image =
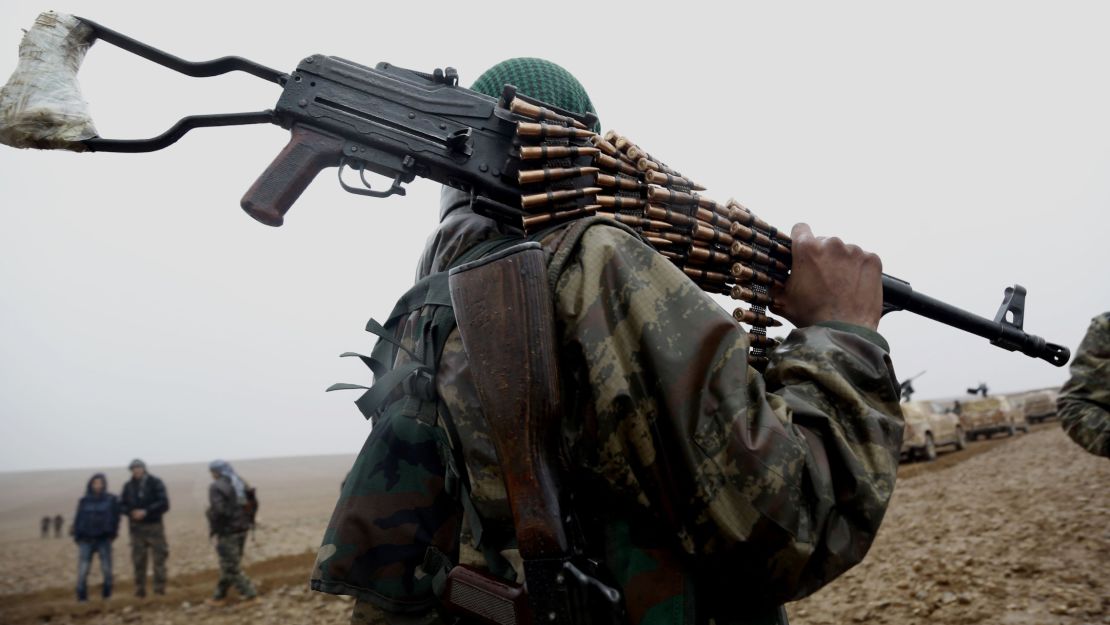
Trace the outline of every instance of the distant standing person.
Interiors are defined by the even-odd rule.
[[[53,519],[54,533],[54,538],[62,538],[62,531],[64,524],[64,518],[61,514],[57,514]]]
[[[48,538],[49,536],[52,520],[50,516],[45,516],[41,518],[40,524],[41,538],[44,539]]]
[[[224,605],[228,591],[233,585],[245,599],[252,599],[258,594],[252,583],[242,570],[241,565],[247,534],[252,526],[256,502],[252,490],[237,474],[228,462],[215,459],[209,467],[213,480],[209,488],[209,506],[207,513],[210,529],[210,536],[216,536],[220,575],[213,597],[206,602],[212,605]]]
[[[1078,349],[1070,367],[1071,377],[1063,386],[1057,402],[1058,413],[1063,429],[1078,444],[1091,453],[1110,458],[1110,312],[1105,312],[1093,319]]]
[[[137,597],[146,597],[146,575],[148,552],[153,556],[153,593],[164,594],[166,582],[166,560],[169,552],[161,516],[169,510],[169,500],[163,481],[147,472],[145,462],[136,458],[128,465],[133,477],[125,484],[120,497],[121,513],[128,516],[132,563],[134,567],[135,593]]]
[[[78,546],[78,566],[76,592],[78,602],[87,601],[87,580],[93,554],[98,554],[103,581],[101,596],[106,599],[112,595],[112,543],[118,535],[120,508],[118,497],[107,492],[107,482],[104,474],[98,473],[90,478],[87,484],[85,495],[80,499],[73,525],[73,534]]]

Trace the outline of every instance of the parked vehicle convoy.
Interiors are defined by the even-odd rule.
[[[1028,424],[1022,410],[1004,396],[990,396],[971,400],[960,402],[959,419],[968,439],[988,438],[997,432],[1004,432],[1011,436],[1019,430],[1028,433]]]
[[[1028,423],[1037,423],[1055,416],[1058,393],[1058,389],[1043,389],[1022,394],[1015,397],[1020,404]]]
[[[933,461],[937,456],[937,448],[945,446],[952,446],[958,451],[966,446],[966,435],[960,419],[956,414],[947,412],[928,401],[913,401],[902,404],[905,427],[901,452],[906,459],[918,458],[927,461]]]

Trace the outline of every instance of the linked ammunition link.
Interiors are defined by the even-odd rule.
[[[601,135],[589,131],[580,121],[522,101],[513,101],[509,109],[518,116],[520,206],[528,214],[522,219],[526,233],[600,213],[630,227],[706,292],[729,296],[749,304],[748,309],[736,308],[732,318],[749,327],[749,363],[759,368],[765,367],[778,341],[766,335],[767,328],[783,324],[766,313],[773,304],[773,289],[783,288],[790,271],[791,238],[731,198],[723,204],[701,194],[706,188],[669,166],[627,138],[611,130]]]

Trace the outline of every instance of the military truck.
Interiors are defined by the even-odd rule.
[[[1013,398],[1021,407],[1028,423],[1037,423],[1055,416],[1058,393],[1057,389],[1042,389],[1021,394]]]
[[[946,412],[938,406],[926,401],[913,401],[902,404],[905,427],[901,453],[905,459],[936,460],[938,447],[951,446],[958,450],[964,449],[966,442],[965,432],[958,416],[950,412]]]
[[[990,396],[977,399],[960,402],[959,419],[968,439],[990,438],[995,433],[1003,432],[1012,436],[1018,431],[1028,432],[1028,425],[1023,412],[1004,396]]]

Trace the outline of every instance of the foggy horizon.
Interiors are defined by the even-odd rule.
[[[206,465],[212,461],[218,459],[226,461],[236,467],[239,463],[248,464],[263,461],[278,461],[302,459],[330,458],[344,456],[349,456],[353,462],[358,453],[357,449],[351,452],[344,452],[309,454],[297,454],[253,457],[240,457],[189,459],[169,459],[153,462],[139,456],[147,466],[149,473],[157,475],[160,467],[173,468],[191,465]],[[133,458],[128,458],[125,462],[114,468],[105,464],[93,464],[82,466],[38,467],[10,469],[0,470],[0,475],[13,475],[25,473],[73,472],[84,471],[117,471],[122,474],[129,474],[128,464]]]

